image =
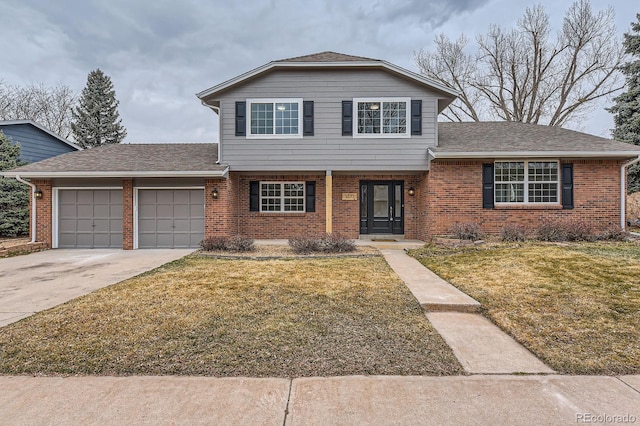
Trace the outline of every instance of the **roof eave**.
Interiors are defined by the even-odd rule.
[[[225,178],[228,174],[229,169],[227,166],[224,170],[208,171],[87,171],[41,172],[32,172],[10,171],[0,172],[0,175],[7,177],[14,177],[19,176],[23,178],[132,178],[145,177],[149,178],[184,177],[218,177]]]
[[[640,157],[640,152],[636,151],[492,151],[470,152],[434,151],[428,148],[428,156],[434,159],[468,159],[491,158],[556,158],[560,157],[583,158],[629,158]]]
[[[207,97],[236,85],[246,80],[275,68],[347,68],[384,68],[397,73],[431,87],[453,98],[459,96],[459,92],[444,85],[436,81],[425,77],[385,61],[377,61],[353,61],[345,62],[341,61],[331,62],[271,62],[240,75],[196,94],[197,97],[202,100]]]

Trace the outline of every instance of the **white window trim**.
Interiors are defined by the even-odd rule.
[[[256,98],[254,99],[246,99],[246,139],[298,139],[303,137],[303,98]],[[298,134],[251,134],[251,105],[254,103],[274,103],[274,133],[275,131],[275,103],[298,103]]]
[[[411,98],[407,97],[396,98],[382,97],[375,97],[373,98],[353,98],[353,107],[352,118],[353,124],[352,133],[354,138],[383,138],[387,139],[396,138],[411,138]],[[358,103],[363,102],[406,102],[406,133],[381,133],[377,134],[367,133],[358,133]],[[381,112],[381,121],[382,119],[382,110]],[[381,130],[382,128],[382,122],[381,124]]]
[[[502,206],[520,206],[524,205],[535,206],[557,206],[561,205],[561,165],[559,160],[547,159],[531,159],[527,160],[515,159],[508,160],[504,160],[494,161],[494,182],[493,186],[494,192],[494,204]],[[529,184],[528,163],[532,162],[546,162],[550,163],[555,162],[557,165],[557,175],[558,179],[555,181],[550,181],[530,182],[533,183],[555,183],[557,186],[557,202],[531,202],[528,200],[529,196]],[[497,192],[496,187],[497,184],[504,184],[510,182],[497,182],[495,178],[495,167],[496,163],[507,163],[511,162],[524,162],[524,182],[520,181],[512,183],[524,183],[524,202],[501,202],[497,201],[496,196]]]
[[[306,182],[302,181],[259,181],[259,213],[276,213],[295,214],[306,213]],[[262,184],[279,184],[281,187],[281,194],[280,198],[281,202],[281,210],[273,211],[263,210],[262,199],[263,201],[262,188]],[[303,189],[303,193],[302,197],[303,201],[303,209],[300,211],[284,211],[285,202],[285,198],[300,198],[298,197],[285,197],[284,192],[284,184],[301,184]],[[269,198],[276,198],[274,197],[266,197]]]

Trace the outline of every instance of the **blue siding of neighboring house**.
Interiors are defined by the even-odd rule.
[[[38,161],[69,152],[76,151],[74,147],[70,146],[32,125],[26,123],[24,124],[13,124],[4,126],[0,126],[0,129],[12,142],[21,145],[21,152],[20,159],[25,162],[30,163]]]

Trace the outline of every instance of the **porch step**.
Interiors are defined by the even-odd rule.
[[[415,259],[409,256],[402,250],[380,250],[390,266],[404,282],[426,312],[458,312],[471,313],[478,312],[481,306],[479,302],[459,290],[439,277]]]

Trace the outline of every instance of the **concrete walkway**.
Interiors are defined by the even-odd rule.
[[[185,377],[0,377],[0,424],[7,426],[18,425],[202,425],[206,424],[243,425],[446,425],[546,425],[592,423],[640,423],[640,376],[606,377],[572,376],[490,376],[438,377],[359,376],[320,378],[270,379]]]
[[[409,256],[402,250],[381,250],[387,262],[405,283],[427,313],[427,317],[434,327],[452,349],[454,354],[467,372],[475,374],[502,374],[525,373],[535,374],[542,373],[547,374],[555,372],[525,348],[480,314],[475,313],[481,308],[479,303],[439,277],[415,259]]]

